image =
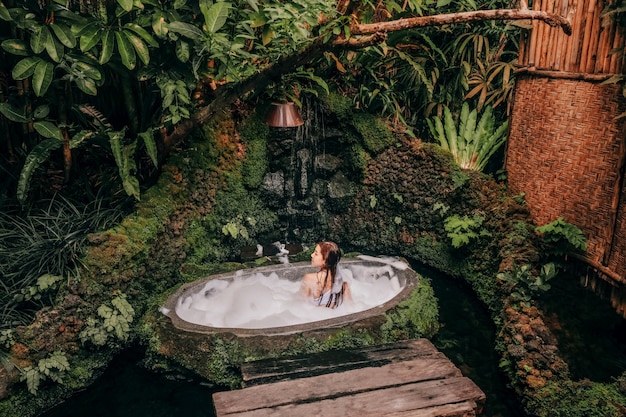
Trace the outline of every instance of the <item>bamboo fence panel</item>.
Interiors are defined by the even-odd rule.
[[[626,111],[626,101],[618,85],[605,85],[579,80],[538,77],[530,72],[521,74],[517,78],[506,160],[510,190],[516,194],[524,193],[531,215],[537,224],[545,224],[562,217],[568,222],[580,227],[587,238],[586,260],[614,281],[626,285],[626,193],[622,170],[626,159],[625,126],[622,120],[614,117]]]
[[[542,22],[534,21],[528,35],[522,36],[519,57],[519,67],[534,70],[561,71],[572,73],[599,74],[614,74],[622,72],[623,62],[622,54],[624,43],[624,29],[619,27],[612,20],[608,19],[603,23],[601,15],[608,2],[601,0],[541,0],[532,2],[532,10],[555,13],[567,17],[573,9],[572,20],[572,34],[568,36],[559,27],[552,27]]]

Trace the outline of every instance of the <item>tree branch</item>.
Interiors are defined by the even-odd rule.
[[[368,24],[355,24],[351,25],[350,30],[352,35],[362,35],[403,30],[420,27],[437,26],[475,21],[492,20],[538,20],[543,21],[549,25],[555,27],[561,27],[565,34],[570,35],[572,34],[571,18],[575,10],[570,10],[566,18],[556,14],[547,12],[524,9],[499,9],[497,10],[484,10],[427,16],[399,19],[391,21]]]
[[[568,14],[568,19],[558,15],[541,11],[533,11],[525,8],[518,10],[507,9],[478,11],[409,18],[371,24],[355,24],[351,26],[351,34],[360,36],[352,36],[348,39],[343,38],[336,38],[331,44],[325,44],[319,39],[296,54],[284,57],[246,80],[235,85],[224,85],[215,90],[215,99],[192,115],[191,119],[187,119],[175,126],[174,130],[170,133],[162,132],[166,152],[179,141],[188,135],[193,129],[207,121],[220,109],[224,109],[237,99],[242,97],[254,90],[260,91],[283,74],[291,72],[300,66],[320,56],[325,51],[334,47],[347,48],[361,48],[386,41],[386,33],[413,28],[487,20],[541,20],[554,27],[560,26],[566,34],[570,35],[572,30],[570,21],[573,11]]]

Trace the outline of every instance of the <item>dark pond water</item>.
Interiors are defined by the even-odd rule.
[[[615,312],[608,299],[604,299],[594,292],[582,286],[577,275],[569,273],[560,275],[550,281],[552,288],[543,294],[539,299],[547,324],[558,339],[560,352],[568,365],[573,379],[588,379],[598,382],[610,382],[626,370],[626,320]]]
[[[140,358],[137,353],[130,352],[117,359],[95,384],[46,413],[41,417],[161,417],[181,416],[190,417],[215,417],[211,399],[214,389],[195,382],[168,379],[145,370],[140,365]],[[444,326],[432,342],[460,368],[464,375],[469,377],[487,394],[487,402],[482,415],[486,417],[515,417],[523,415],[515,398],[507,387],[505,379],[497,367],[499,357],[493,352],[494,330],[488,314],[463,283],[429,270],[413,265],[417,271],[431,278],[433,287],[440,304],[440,319]]]

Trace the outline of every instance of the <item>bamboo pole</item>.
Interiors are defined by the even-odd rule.
[[[557,69],[567,69],[567,58],[569,49],[568,49],[572,36],[560,36],[559,41],[557,45],[558,51],[557,53],[558,57],[558,65]],[[570,10],[571,4],[571,0],[563,0],[561,8],[561,14],[568,15]]]
[[[616,25],[616,27],[613,44],[611,56],[610,71],[608,71],[612,74],[616,74],[621,72],[623,67],[622,63],[624,48],[624,42],[623,31],[620,26]]]
[[[548,41],[546,51],[546,62],[545,66],[547,69],[556,70],[555,65],[556,55],[558,51],[556,47],[558,40],[559,33],[549,28],[547,36]],[[557,0],[552,3],[552,8],[549,12],[554,12],[559,9],[560,2],[561,1]]]
[[[588,21],[585,30],[585,34],[586,42],[583,43],[583,59],[580,60],[580,71],[582,72],[593,73],[593,66],[595,63],[595,58],[597,51],[598,40],[600,29],[600,22],[597,15],[598,13],[598,9],[599,3],[595,0],[589,1],[589,8],[587,16]]]
[[[536,60],[536,55],[537,41],[539,34],[540,23],[535,20],[531,21],[532,26],[531,31],[529,44],[527,60],[528,66],[535,66],[537,61]],[[532,10],[538,11],[540,10],[541,0],[533,2]]]
[[[572,42],[569,51],[568,64],[567,71],[578,72],[580,64],[582,39],[584,34],[584,28],[586,24],[585,17],[585,12],[587,5],[585,0],[578,0],[572,26],[575,28],[572,34]]]
[[[541,33],[541,37],[539,40],[540,48],[539,46],[540,52],[539,61],[537,66],[544,69],[548,67],[548,54],[550,50],[550,27],[544,24]],[[543,9],[544,11],[549,13],[554,10],[554,0],[547,0]]]
[[[556,35],[554,66],[554,70],[561,70],[564,66],[564,61],[563,57],[566,55],[566,51],[562,49],[567,42],[567,39],[571,36],[563,36],[564,34],[557,32]],[[560,5],[558,9],[562,15],[567,14],[568,0],[563,0]]]
[[[589,73],[593,73],[595,68],[596,61],[598,58],[598,47],[601,34],[602,30],[601,17],[600,18],[602,5],[597,3],[594,13],[592,29],[589,46],[589,52],[587,55],[587,63],[584,70]]]
[[[520,34],[520,38],[518,58],[518,66],[528,66],[527,51],[527,44],[529,40],[529,30],[522,30]]]
[[[610,73],[610,68],[612,55],[612,50],[615,37],[617,31],[615,22],[611,21],[609,25],[604,28],[606,35],[603,45],[602,60],[602,65],[595,71],[598,73]]]
[[[587,72],[586,69],[589,58],[589,47],[591,40],[594,22],[594,14],[596,7],[596,0],[590,0],[588,4],[585,16],[585,27],[583,37],[583,41],[581,49],[581,56],[579,70],[581,72]]]

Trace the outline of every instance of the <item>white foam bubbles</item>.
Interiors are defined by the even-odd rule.
[[[393,265],[388,262],[383,262],[376,266],[369,266],[353,264],[346,268],[340,266],[343,279],[350,287],[353,301],[346,301],[336,309],[331,309],[317,306],[300,293],[300,281],[293,281],[282,279],[275,273],[266,274],[258,273],[244,276],[239,270],[232,279],[215,279],[207,281],[200,291],[179,298],[176,313],[182,319],[188,322],[211,327],[256,329],[288,326],[333,318],[366,310],[383,304],[397,295],[402,289]]]

